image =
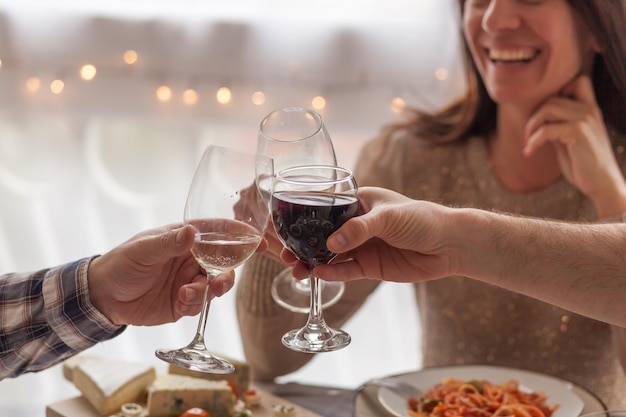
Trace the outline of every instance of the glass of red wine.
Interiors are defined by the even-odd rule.
[[[273,111],[267,114],[260,123],[257,142],[257,154],[269,156],[273,159],[275,172],[295,166],[312,165],[337,165],[336,157],[333,144],[320,114],[310,109],[302,107],[285,107]],[[286,268],[273,279],[271,287],[272,298],[282,307],[295,312],[308,314],[310,306],[310,284],[309,279],[297,280],[292,275],[291,268]],[[321,294],[322,303],[324,307],[328,307],[336,303],[342,296],[346,285],[342,282],[330,282],[320,281],[318,290]],[[269,200],[269,188],[273,182],[271,178],[264,178],[258,175],[257,180],[262,193]]]
[[[332,328],[327,325],[323,316],[319,280],[312,272],[313,268],[320,264],[328,263],[337,255],[326,248],[326,238],[344,223],[358,213],[357,184],[351,171],[345,168],[334,166],[309,165],[289,168],[281,171],[275,176],[270,202],[272,219],[276,233],[284,246],[308,266],[310,285],[310,307],[307,321],[304,327],[290,331],[282,337],[282,343],[292,350],[311,353],[333,351],[346,347],[351,341],[350,335],[342,330]]]
[[[271,158],[218,146],[209,145],[204,152],[195,173],[188,194],[184,211],[184,223],[193,225],[196,230],[196,237],[191,251],[196,261],[206,272],[208,285],[218,275],[232,270],[244,263],[256,250],[262,239],[269,221],[269,209],[255,183],[255,172],[265,171],[269,175],[273,175],[273,164]],[[200,316],[196,333],[190,344],[180,349],[158,349],[155,353],[157,357],[167,362],[186,368],[202,372],[224,374],[233,372],[235,368],[230,362],[215,356],[206,348],[204,335],[212,295],[207,284],[204,296],[205,301]]]

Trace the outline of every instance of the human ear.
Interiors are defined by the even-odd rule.
[[[604,52],[604,46],[599,43],[596,37],[597,36],[592,35],[590,38],[590,46],[593,51],[598,54],[600,54]]]

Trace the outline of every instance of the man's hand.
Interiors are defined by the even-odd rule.
[[[188,225],[175,224],[143,232],[92,261],[88,273],[90,298],[95,307],[116,324],[155,325],[175,321],[186,315],[195,315],[200,312],[207,280],[205,273],[197,263],[190,252],[195,236],[195,229]],[[234,272],[221,275],[212,281],[210,293],[214,296],[220,296],[229,290],[234,285]]]

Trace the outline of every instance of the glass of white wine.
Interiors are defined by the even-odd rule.
[[[271,176],[273,172],[273,162],[271,158],[213,145],[209,145],[204,152],[195,173],[188,194],[184,211],[184,223],[193,225],[196,229],[196,238],[191,251],[196,260],[205,271],[208,283],[218,275],[232,270],[244,263],[256,250],[262,239],[269,221],[269,209],[255,184],[255,173],[266,171]],[[204,335],[212,296],[208,284],[205,291],[205,300],[200,316],[196,333],[190,344],[178,349],[158,349],[155,353],[158,358],[181,367],[203,372],[224,374],[234,372],[234,366],[226,360],[216,357],[206,348]]]

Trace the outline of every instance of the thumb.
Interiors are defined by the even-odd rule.
[[[155,261],[167,258],[183,255],[191,249],[195,238],[195,228],[189,224],[181,227],[169,230],[164,233],[151,237],[142,250],[145,254],[145,256]]]
[[[174,253],[172,254],[181,255],[185,253],[190,250],[193,245],[195,238],[196,230],[193,226],[189,225],[185,225],[177,230],[175,229],[169,232],[166,241],[166,250],[170,250]]]
[[[373,230],[372,227],[376,222],[368,222],[369,212],[360,216],[352,218],[343,225],[327,239],[327,246],[330,251],[337,253],[344,253],[359,246],[371,238],[375,236],[376,230]]]

